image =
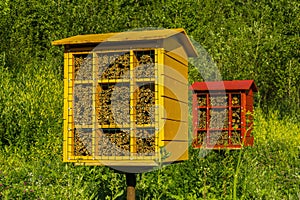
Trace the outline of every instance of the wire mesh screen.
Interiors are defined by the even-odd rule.
[[[128,79],[129,77],[130,63],[130,53],[128,52],[115,52],[111,53],[101,53],[97,54],[97,58],[98,78],[100,80],[107,79],[111,80],[116,79]]]
[[[135,52],[135,55],[138,60],[137,61],[137,65],[135,69],[135,74],[136,78],[152,78],[152,80],[155,76],[155,72],[154,68],[155,64],[154,62],[155,60],[154,51],[147,51],[149,52],[141,51],[137,51],[139,52]]]
[[[155,129],[153,128],[138,128],[136,134],[136,144],[137,146],[136,151],[139,156],[140,155],[153,156],[155,152]]]
[[[129,113],[130,109],[130,91],[129,84],[127,83],[115,84],[117,83],[102,83],[97,85],[96,102],[96,113],[99,126],[100,125],[114,125],[129,126],[130,122],[130,117]]]
[[[80,156],[91,156],[92,148],[92,136],[91,138],[92,133],[92,129],[89,129],[75,128],[74,133],[74,149],[75,155]]]
[[[72,83],[69,89],[72,93],[72,101],[68,107],[74,109],[71,113],[73,120],[69,120],[69,129],[72,133],[71,137],[72,141],[67,144],[71,147],[70,154],[76,156],[89,156],[100,159],[123,159],[135,157],[154,156],[158,153],[158,112],[155,108],[158,101],[157,70],[157,57],[154,50],[146,50],[144,51],[104,52],[83,53],[79,54],[74,53],[71,61],[68,68],[73,68],[68,76],[73,77]]]
[[[95,155],[102,156],[111,156],[109,157],[118,156],[129,156],[130,154],[130,133],[129,129],[109,128],[107,129],[102,129],[98,130],[98,139],[97,144],[98,150]]]
[[[92,59],[93,59],[92,55],[88,54],[79,54],[74,56],[74,63],[75,79],[78,80],[92,80],[92,71],[93,73],[92,66],[93,68],[93,63]]]
[[[142,125],[153,124],[155,121],[155,91],[154,84],[152,83],[140,83],[139,88],[138,86],[137,93],[135,109],[136,113],[135,112],[136,118],[135,123],[138,125]]]
[[[215,145],[227,146],[228,145],[241,145],[241,130],[242,126],[241,113],[241,94],[230,93],[228,94],[198,94],[196,99],[197,111],[197,121],[196,134],[194,140],[195,143],[194,146],[202,145],[203,146],[210,145],[214,146]]]

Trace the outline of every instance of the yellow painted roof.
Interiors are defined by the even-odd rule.
[[[180,28],[177,29],[172,29],[152,30],[132,31],[124,32],[120,32],[100,34],[93,34],[79,35],[66,38],[59,40],[54,41],[53,40],[52,45],[66,45],[85,44],[89,44],[105,42],[112,42],[131,41],[154,40],[159,39],[163,39],[168,38],[172,36],[181,35],[181,41],[183,39],[182,44],[185,48],[190,56],[197,56],[197,54],[186,33],[184,29]],[[184,35],[184,39],[183,37],[182,39],[182,35]]]

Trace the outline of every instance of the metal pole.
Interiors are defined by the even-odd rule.
[[[127,191],[127,200],[133,200],[137,199],[134,197],[136,196],[135,194],[136,178],[136,174],[132,173],[126,173],[126,177]]]

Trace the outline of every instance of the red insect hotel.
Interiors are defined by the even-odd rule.
[[[252,146],[254,141],[251,131],[253,126],[253,101],[254,92],[257,92],[257,88],[253,80],[236,80],[232,81],[206,82],[196,82],[189,88],[194,91],[193,96],[193,147],[196,148],[223,149],[239,149],[245,146]]]

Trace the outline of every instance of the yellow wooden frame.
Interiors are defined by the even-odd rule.
[[[63,161],[89,165],[97,165],[103,163],[110,163],[107,165],[156,165],[155,162],[170,162],[187,159],[187,151],[181,156],[178,149],[185,149],[187,144],[188,136],[187,114],[188,112],[187,105],[188,101],[186,87],[187,81],[181,82],[176,78],[182,76],[187,79],[187,70],[188,64],[187,57],[196,57],[197,53],[183,28],[176,29],[150,30],[117,33],[79,35],[51,42],[54,45],[65,45],[64,60],[64,110],[63,115],[64,119],[63,128]],[[107,156],[96,156],[99,155],[97,146],[99,137],[98,128],[118,128],[118,125],[100,125],[97,123],[96,96],[99,84],[128,83],[130,88],[130,123],[120,127],[130,129],[130,151],[132,156]],[[130,64],[129,71],[131,79],[125,80],[97,80],[96,69],[98,66],[97,53],[130,52]],[[155,97],[155,123],[141,126],[135,123],[135,92],[136,86],[144,82],[154,83]],[[93,109],[91,125],[74,125],[74,113],[73,109],[74,101],[74,86],[77,84],[92,84],[92,105]],[[155,78],[144,78],[141,80],[135,79],[134,70],[136,64],[134,58],[136,51],[154,50],[155,58]],[[155,128],[155,156],[138,156],[136,153],[136,144],[135,131],[139,128]],[[91,156],[75,156],[75,141],[74,128],[87,128],[92,130],[92,143]],[[81,54],[92,54],[93,71],[92,80],[75,80],[74,71],[74,55],[79,55]],[[171,156],[165,161],[160,152],[168,150],[179,156]]]
[[[141,156],[143,157],[136,156],[132,157],[124,156],[95,156],[96,136],[95,128],[114,128],[118,125],[97,125],[95,109],[93,109],[92,120],[92,125],[74,125],[73,113],[73,104],[74,84],[82,84],[89,83],[93,84],[92,95],[93,108],[96,108],[95,99],[96,87],[98,83],[105,83],[128,82],[123,80],[96,80],[95,73],[93,73],[93,80],[84,80],[76,81],[74,77],[74,63],[73,59],[74,55],[89,54],[92,53],[84,51],[82,52],[64,52],[64,57],[64,126],[63,158],[64,162],[96,163],[100,160],[104,162],[119,161],[127,161],[132,159],[137,160],[149,160],[150,162],[157,157],[155,156]],[[79,128],[92,128],[92,156],[74,156],[74,127]],[[134,92],[131,92],[130,111],[131,116],[130,125],[125,127],[130,128],[131,143],[129,152],[134,153],[135,151],[135,140],[134,130],[138,127],[153,127],[150,125],[136,126],[133,117],[134,104],[133,99]],[[134,52],[142,50],[140,48],[136,50],[130,50],[130,68],[131,78],[128,83],[130,83],[130,91],[133,91],[135,86],[136,81],[134,78],[134,63],[132,57],[134,56]],[[161,73],[162,68],[158,70],[159,65],[158,62],[163,63],[163,55],[158,56],[156,55],[163,52],[163,50],[155,50],[155,59],[161,61],[155,62],[156,67],[155,70],[155,77],[159,77],[159,73]],[[96,63],[96,53],[117,52],[129,52],[125,50],[117,50],[115,51],[105,51],[93,52],[93,72],[95,71]],[[159,155],[159,143],[161,146],[161,138],[163,138],[163,129],[156,138],[155,145],[156,145],[155,154]],[[154,84],[156,88],[154,90],[162,90],[163,81],[158,79]],[[159,119],[158,116],[163,112],[158,109],[156,112],[160,112],[154,116],[158,119],[155,119],[156,123],[153,128],[157,127]],[[144,51],[153,50],[155,49],[143,49]],[[150,81],[150,79],[143,79],[143,81]],[[163,106],[163,101],[155,100],[160,102]],[[159,84],[155,83],[159,81]],[[155,98],[159,100],[159,97]],[[162,94],[158,92],[158,94]]]

